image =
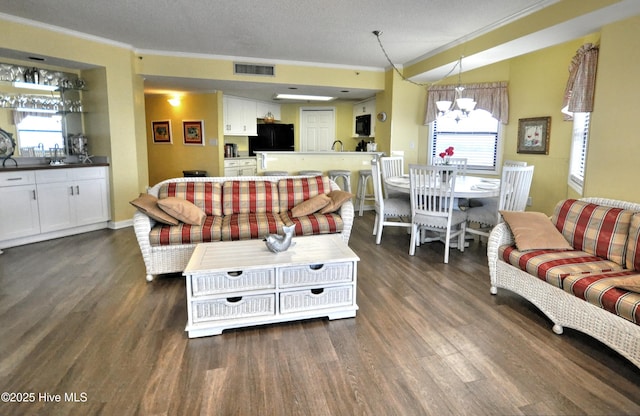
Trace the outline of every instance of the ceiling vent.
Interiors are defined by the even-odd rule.
[[[275,76],[275,65],[264,65],[245,63],[234,63],[234,74],[252,75],[256,75]]]

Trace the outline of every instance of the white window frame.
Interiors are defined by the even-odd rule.
[[[568,185],[581,196],[583,195],[584,183],[584,177],[586,170],[586,163],[590,125],[590,113],[586,112],[582,113],[573,113],[573,123],[571,147],[569,162]]]
[[[478,174],[491,174],[496,175],[500,174],[500,168],[502,159],[503,139],[503,125],[499,121],[497,124],[497,136],[495,146],[495,160],[493,169],[488,168],[484,169],[474,169],[472,164],[467,165],[467,173]],[[435,130],[440,115],[434,122],[429,123],[428,153],[427,158],[429,164],[433,164],[435,158],[439,157],[438,154],[434,148]],[[464,157],[463,155],[455,154],[455,144],[447,143],[447,147],[452,144],[454,148],[454,157]],[[461,134],[467,135],[470,133],[462,133]],[[475,110],[478,111],[485,111],[483,110]]]

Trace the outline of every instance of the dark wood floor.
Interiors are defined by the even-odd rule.
[[[528,302],[503,290],[491,297],[484,246],[474,242],[463,254],[453,250],[448,266],[442,263],[443,245],[435,243],[418,248],[415,257],[408,257],[408,236],[403,230],[386,228],[381,246],[376,246],[371,235],[373,216],[370,212],[356,220],[350,244],[361,259],[358,270],[358,317],[330,322],[322,319],[226,331],[220,336],[188,339],[184,330],[186,315],[184,280],[180,275],[166,276],[148,284],[132,229],[100,231],[6,250],[0,257],[0,391],[15,393],[9,398],[36,401],[32,403],[4,403],[0,403],[0,415],[197,415],[510,415],[533,414],[556,415],[640,415],[640,370],[598,342],[569,329],[561,336],[555,335],[547,318]],[[51,402],[53,395],[60,395],[61,403]]]

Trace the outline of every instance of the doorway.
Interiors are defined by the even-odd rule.
[[[300,118],[301,122],[300,135],[301,151],[311,152],[322,151],[329,151],[336,137],[335,114],[335,108],[331,107],[318,107],[316,108],[301,108]]]

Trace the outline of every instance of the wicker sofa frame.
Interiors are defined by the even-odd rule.
[[[503,261],[499,256],[499,247],[514,244],[514,238],[508,226],[504,223],[499,223],[490,233],[487,251],[491,285],[490,291],[494,296],[499,288],[506,289],[519,295],[530,301],[553,322],[553,331],[557,334],[562,334],[564,327],[575,329],[597,339],[622,355],[640,369],[640,326],[570,294],[561,289],[543,281],[538,278]],[[610,199],[594,198],[582,198],[583,201],[600,205],[625,209],[640,212],[640,204]]]
[[[146,281],[152,281],[155,275],[182,272],[185,268],[197,244],[187,244],[160,246],[152,246],[150,241],[149,234],[156,221],[143,213],[136,211],[133,217],[134,230],[146,268]],[[202,177],[174,178],[163,181],[149,188],[147,192],[152,195],[157,197],[162,186],[168,183],[193,182],[217,182],[222,183],[229,180],[242,181],[268,181],[277,183],[281,179],[301,177],[302,176],[243,176],[239,177]],[[341,206],[339,213],[344,224],[341,233],[344,242],[348,244],[354,219],[354,207],[352,201],[348,200]],[[341,189],[333,180],[329,180],[331,189],[336,190]]]

